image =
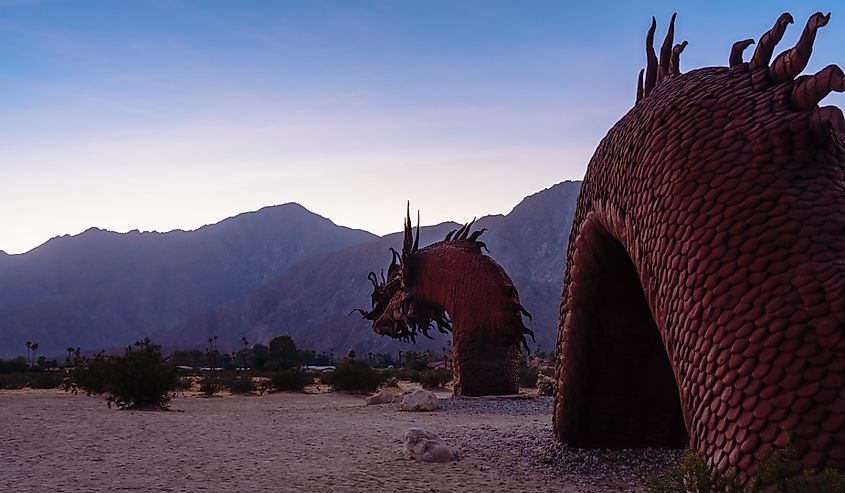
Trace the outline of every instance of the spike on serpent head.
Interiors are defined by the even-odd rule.
[[[655,54],[653,43],[657,25],[656,18],[652,16],[652,22],[646,37],[646,49],[647,65],[645,69],[640,71],[638,77],[636,102],[647,96],[663,81],[671,76],[680,75],[680,56],[688,44],[687,40],[673,46],[677,13],[673,13],[664,40],[661,46],[659,59]]]
[[[829,128],[841,133],[845,127],[845,120],[837,107],[816,108],[817,104],[830,93],[845,91],[845,78],[841,69],[835,65],[831,65],[813,75],[796,78],[808,64],[818,30],[829,23],[832,14],[817,12],[809,18],[800,38],[794,47],[783,52],[768,66],[777,44],[783,37],[789,24],[795,23],[789,12],[782,14],[771,29],[761,37],[751,61],[746,64],[742,59],[742,53],[755,42],[752,38],[738,41],[731,48],[729,63],[730,68],[745,65],[750,71],[767,70],[768,76],[756,90],[773,89],[779,83],[791,84],[788,101],[794,109],[807,112],[806,119],[815,135],[824,135]],[[653,41],[657,25],[654,16],[646,38],[647,68],[638,75],[637,94],[638,102],[649,95],[659,84],[672,75],[680,75],[679,58],[687,44],[686,40],[669,51],[667,47],[673,42],[676,14],[673,14],[661,51],[659,60],[654,54]]]
[[[392,248],[388,249],[392,256],[386,279],[379,283],[374,273],[370,273],[369,279],[374,286],[372,296],[372,311],[357,309],[350,313],[359,312],[365,320],[373,321],[373,331],[377,334],[415,343],[418,334],[431,339],[429,332],[435,328],[440,332],[445,333],[451,330],[451,323],[443,307],[416,299],[413,295],[413,266],[416,254],[419,250],[420,222],[418,211],[416,231],[414,231],[410,216],[410,206],[408,202],[403,233],[403,245],[401,253]]]

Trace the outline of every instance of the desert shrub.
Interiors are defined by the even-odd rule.
[[[386,377],[383,373],[370,367],[366,361],[350,358],[346,358],[338,365],[334,371],[321,373],[321,382],[325,383],[333,387],[337,390],[357,392],[371,392],[377,389],[384,381]]]
[[[404,368],[400,368],[398,369],[390,370],[390,376],[395,376],[400,380],[416,382],[419,382],[420,378],[420,372],[416,370]]]
[[[222,386],[220,380],[220,379],[217,375],[209,374],[205,374],[200,378],[199,383],[199,387],[200,391],[206,396],[211,396],[216,395],[220,391]]]
[[[70,373],[68,378],[63,383],[62,389],[76,394],[81,389],[89,395],[96,394],[101,394],[109,392],[110,380],[113,372],[114,360],[103,352],[99,352],[94,356],[90,358],[77,357],[74,362],[74,366]]]
[[[159,346],[152,343],[148,337],[135,343],[135,348],[127,347],[123,356],[112,357],[113,362],[111,366],[112,373],[109,379],[108,391],[110,395],[108,399],[109,405],[114,404],[121,408],[131,408],[138,409],[153,406],[162,408],[166,406],[173,397],[178,376],[177,369],[162,356]]]
[[[845,493],[845,476],[833,470],[828,469],[818,473],[803,470],[800,462],[790,448],[777,450],[761,458],[756,472],[746,489],[740,483],[735,469],[724,472],[714,470],[708,467],[702,457],[695,453],[689,453],[679,466],[668,471],[658,478],[651,481],[648,488],[648,493],[684,493],[688,492],[709,493],[737,493],[745,491],[756,493],[762,492],[781,493]]]
[[[785,448],[773,451],[761,458],[756,472],[752,482],[752,491],[758,492],[771,491],[778,493],[845,493],[845,475],[830,469],[817,473],[811,470],[804,470],[798,456],[790,446]]]
[[[409,351],[404,353],[404,357],[402,363],[404,368],[418,371],[422,371],[428,369],[428,363],[441,359],[442,357],[433,353],[429,350],[422,352]]]
[[[385,381],[383,385],[385,387],[389,387],[394,388],[399,387],[399,379],[395,376],[386,376]]]
[[[300,365],[300,353],[293,339],[289,336],[285,335],[274,338],[269,342],[270,360],[265,365],[268,369],[277,370],[286,370]]]
[[[548,376],[542,373],[539,373],[536,382],[536,386],[538,390],[540,395],[550,396],[554,394],[555,382],[554,378]]]
[[[188,376],[182,376],[177,379],[176,384],[176,388],[181,391],[187,391],[192,389],[193,385],[193,381],[192,377]]]
[[[26,358],[21,356],[11,359],[0,359],[0,374],[5,373],[11,373],[24,372],[29,369],[29,364]]]
[[[680,465],[667,471],[660,477],[651,481],[647,491],[651,493],[684,493],[688,492],[711,493],[739,493],[743,491],[736,472],[723,473],[711,470],[700,455],[693,453],[688,453]]]
[[[64,381],[64,374],[53,372],[37,372],[32,374],[27,386],[34,389],[51,389],[62,388]]]
[[[257,391],[259,395],[263,395],[267,392],[273,390],[272,385],[271,387],[270,377],[258,376],[255,380],[256,391]]]
[[[79,388],[90,394],[108,393],[107,401],[109,406],[115,405],[120,408],[129,408],[138,409],[150,407],[165,407],[173,397],[178,376],[176,368],[163,357],[159,346],[151,342],[148,337],[127,348],[122,356],[107,356],[102,352],[90,359],[78,359],[76,366],[62,387],[75,393]]]
[[[539,371],[537,368],[527,367],[519,367],[519,383],[521,387],[528,388],[532,388],[536,387],[538,379]]]
[[[15,390],[25,388],[31,377],[31,374],[27,372],[14,372],[12,373],[0,373],[0,389],[9,390]]]
[[[831,469],[826,469],[820,473],[815,473],[811,471],[804,471],[800,476],[790,479],[784,484],[785,488],[776,488],[777,493],[845,493],[845,476]],[[764,491],[762,488],[757,491]]]
[[[248,394],[252,393],[256,390],[256,386],[251,376],[249,375],[238,375],[231,380],[228,386],[232,393],[241,394]]]
[[[399,372],[399,380],[405,380],[409,382],[414,382],[419,383],[422,378],[422,372],[419,370],[411,370],[407,368],[402,368]]]
[[[317,382],[327,385],[331,385],[334,377],[334,370],[328,370],[319,373],[317,377]]]
[[[273,373],[270,378],[269,385],[272,390],[277,391],[299,391],[303,390],[305,386],[313,382],[314,379],[312,375],[305,371],[300,369],[290,369]]]
[[[453,380],[453,372],[443,369],[435,369],[433,370],[427,370],[420,373],[419,380],[423,388],[429,389],[436,388],[441,388]]]

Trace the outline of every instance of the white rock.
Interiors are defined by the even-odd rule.
[[[405,411],[432,411],[437,409],[441,406],[439,400],[434,393],[426,390],[418,389],[412,393],[404,396],[400,405],[400,410]]]
[[[444,463],[454,460],[456,456],[440,438],[424,429],[418,428],[411,428],[405,433],[406,449],[406,453],[412,458],[418,461]]]
[[[392,393],[385,390],[381,390],[381,391],[374,395],[370,396],[366,398],[366,405],[374,405],[391,403],[396,400],[396,396]]]

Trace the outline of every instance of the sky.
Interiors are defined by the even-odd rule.
[[[21,254],[58,235],[75,234],[93,226],[115,231],[191,229],[265,206],[295,201],[338,224],[384,234],[401,229],[406,201],[421,212],[423,225],[510,211],[522,198],[567,179],[581,179],[593,150],[610,127],[633,106],[637,72],[645,64],[644,37],[652,15],[658,17],[658,45],[672,12],[678,11],[676,39],[690,42],[680,61],[682,70],[726,64],[732,42],[749,37],[758,38],[784,10],[796,16],[777,52],[793,45],[813,11],[834,11],[830,24],[820,32],[808,74],[832,63],[845,63],[845,8],[836,9],[837,1],[654,1],[626,2],[401,0],[391,1],[194,1],[0,0],[0,250]],[[842,95],[830,95],[823,103],[845,107]]]

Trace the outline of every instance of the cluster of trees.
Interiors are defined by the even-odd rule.
[[[60,366],[59,362],[54,359],[48,359],[44,356],[38,356],[37,354],[39,347],[38,343],[30,341],[26,341],[25,345],[27,350],[27,357],[19,357],[9,360],[4,360],[0,359],[0,373],[4,372],[4,364],[7,368],[10,365],[17,369],[13,371],[24,371],[51,368],[56,368]]]
[[[318,376],[304,370],[303,365],[315,364],[328,366],[335,361],[326,355],[317,355],[312,351],[301,351],[290,336],[281,336],[271,340],[267,346],[257,344],[250,347],[244,338],[244,349],[232,354],[221,353],[216,346],[216,338],[209,339],[209,345],[205,353],[197,351],[178,351],[168,358],[163,356],[160,347],[147,338],[126,348],[122,355],[109,355],[101,352],[91,357],[83,357],[78,349],[68,348],[68,362],[72,365],[62,387],[67,391],[106,395],[109,407],[133,408],[166,407],[178,389],[192,386],[196,376],[180,376],[178,366],[188,366],[196,370],[200,392],[211,396],[226,387],[234,393],[301,390]],[[366,359],[356,359],[353,351],[337,365],[335,370],[319,375],[321,380],[339,390],[372,391],[391,376],[388,370],[375,370]],[[249,371],[204,371],[203,368],[222,369],[220,365],[236,368],[254,368]],[[415,355],[407,360],[412,365],[433,357],[431,353],[419,357]]]
[[[246,338],[242,339],[243,349],[230,353],[221,352],[217,347],[216,336],[209,339],[209,345],[204,353],[198,350],[188,351],[175,351],[171,357],[171,362],[178,366],[187,366],[193,368],[220,368],[231,370],[239,368],[263,371],[275,371],[293,368],[305,365],[328,366],[335,364],[335,359],[324,352],[319,354],[312,350],[303,350],[298,348],[290,336],[280,336],[271,340],[268,345],[258,344],[250,345]]]
[[[199,382],[202,391],[211,395],[225,388],[237,393],[271,390],[300,390],[317,377],[323,382],[341,390],[370,391],[388,380],[408,380],[420,383],[429,388],[442,387],[452,380],[450,344],[443,347],[443,354],[432,351],[400,351],[395,355],[383,353],[370,353],[359,359],[352,350],[343,358],[336,358],[332,355],[298,348],[291,336],[274,337],[268,344],[250,345],[246,338],[242,338],[243,349],[227,353],[217,348],[217,336],[209,338],[206,351],[176,351],[168,358],[162,357],[160,347],[146,339],[137,343],[121,356],[109,356],[102,352],[92,357],[82,357],[79,347],[68,347],[64,363],[37,356],[38,344],[27,340],[28,358],[21,357],[10,360],[0,360],[0,388],[20,388],[24,386],[61,386],[64,378],[68,390],[83,390],[89,393],[104,393],[112,396],[116,395],[105,381],[121,369],[124,363],[134,365],[133,359],[144,353],[147,362],[157,362],[174,370],[179,367],[188,367],[202,378]],[[520,373],[521,386],[534,387],[537,383],[540,370],[526,366],[527,360],[523,355]],[[302,368],[308,366],[337,366],[336,371],[317,375],[308,373]],[[43,370],[65,369],[51,379],[46,377]],[[207,368],[224,371],[216,377],[204,372]],[[42,372],[39,378],[19,374]],[[176,386],[190,387],[190,383],[177,381]],[[119,405],[123,402],[129,402],[117,397],[112,403]],[[537,349],[535,357],[546,356]]]
[[[272,339],[267,345],[261,344],[250,345],[246,338],[242,338],[243,349],[229,353],[218,350],[216,336],[209,339],[205,353],[199,350],[183,351],[174,351],[170,359],[174,365],[195,368],[221,368],[225,370],[248,369],[259,371],[276,371],[304,366],[335,366],[348,358],[364,360],[372,368],[402,368],[419,371],[427,369],[429,363],[446,361],[445,367],[450,367],[449,358],[443,354],[428,350],[420,352],[410,351],[400,351],[395,355],[384,353],[369,353],[363,357],[358,357],[354,351],[350,351],[346,356],[339,358],[325,352],[318,353],[312,350],[299,349],[290,336],[284,335]],[[447,345],[443,351],[449,351]]]
[[[38,344],[27,340],[27,357],[0,361],[0,388],[4,387],[3,374],[28,373],[52,369],[65,369],[52,379],[26,377],[6,378],[9,388],[37,385],[64,386],[65,390],[107,395],[109,404],[124,407],[165,406],[177,388],[191,387],[193,381],[179,378],[178,367],[189,367],[195,376],[200,376],[199,384],[202,392],[211,395],[225,388],[237,393],[272,390],[300,390],[317,378],[339,390],[371,391],[389,380],[411,380],[429,388],[442,387],[452,380],[450,344],[443,347],[443,354],[432,351],[400,351],[395,355],[383,353],[370,353],[358,359],[354,351],[339,359],[330,354],[300,349],[289,335],[275,337],[267,344],[251,344],[243,337],[241,350],[225,353],[218,348],[218,337],[209,337],[206,351],[176,351],[169,357],[164,357],[159,346],[145,339],[127,348],[123,355],[108,355],[102,352],[90,357],[82,357],[79,347],[68,347],[64,363],[37,356]],[[522,386],[529,387],[536,385],[539,372],[536,368],[528,368],[524,357],[520,374]],[[336,370],[318,375],[309,373],[302,368],[308,366],[336,366]],[[217,374],[205,372],[208,368],[225,371]],[[126,392],[139,392],[138,398],[127,396]],[[134,380],[147,382],[143,385],[130,384]]]

